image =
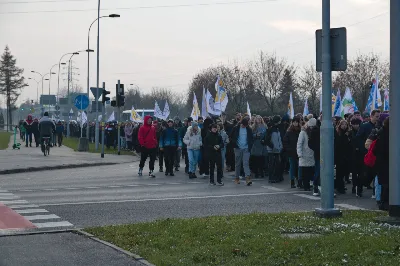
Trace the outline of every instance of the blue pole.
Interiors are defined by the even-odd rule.
[[[334,208],[334,144],[333,146],[334,138],[334,134],[332,121],[331,119],[332,115],[331,102],[332,84],[331,61],[331,57],[330,50],[331,46],[330,39],[330,0],[323,0],[322,3],[322,109],[322,124],[320,130],[321,137],[320,140],[320,151],[321,155],[320,162],[321,172],[320,176],[321,180],[321,208],[316,208],[315,213],[321,217],[327,217],[340,216],[341,212],[337,209]]]

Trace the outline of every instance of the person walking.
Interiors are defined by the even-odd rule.
[[[246,182],[247,186],[252,186],[251,175],[249,165],[250,152],[252,148],[253,142],[253,133],[249,125],[249,120],[245,117],[238,125],[233,128],[230,138],[232,140],[234,149],[235,157],[235,184],[240,184],[240,175],[242,164],[246,178]]]
[[[216,185],[214,175],[215,165],[217,168],[217,186],[223,186],[222,179],[222,161],[221,150],[223,146],[223,142],[222,138],[219,134],[217,124],[212,124],[210,131],[205,138],[204,146],[206,150],[207,150],[210,168],[209,172],[210,174],[210,185]]]
[[[196,174],[195,174],[198,162],[199,162],[200,149],[202,145],[201,131],[200,130],[198,126],[197,122],[191,122],[192,125],[188,128],[184,137],[183,140],[187,147],[187,151],[189,162],[189,171],[188,169],[190,179],[197,178]]]
[[[299,171],[299,162],[298,164],[299,159],[297,153],[297,144],[300,132],[301,132],[300,119],[299,117],[294,117],[294,118],[283,139],[283,149],[289,159],[289,163],[290,167],[289,172],[291,183],[291,188],[296,188],[295,179],[297,179],[299,187],[302,187],[300,176],[298,175]]]
[[[59,147],[63,146],[62,145],[63,137],[64,127],[61,121],[58,121],[56,125],[56,129],[57,141]]]
[[[389,132],[389,117],[386,117],[383,123],[383,127],[378,133],[376,143],[373,152],[376,157],[376,163],[375,161],[376,170],[378,178],[379,185],[381,185],[381,195],[380,200],[378,204],[380,210],[389,210],[389,149],[390,145]]]
[[[223,145],[222,149],[221,150],[222,166],[223,172],[224,172],[226,157],[227,146],[230,142],[229,137],[225,130],[224,129],[224,125],[221,123],[217,125],[218,127],[218,131],[221,137],[222,137]]]
[[[185,161],[185,173],[188,174],[189,172],[189,161],[188,157],[187,146],[183,141],[183,139],[186,134],[188,127],[189,127],[187,118],[185,118],[184,121],[183,126],[179,129],[178,134],[179,132],[179,137],[182,143],[182,155]],[[180,158],[179,159],[180,161]]]
[[[350,140],[348,126],[346,120],[340,120],[336,128],[336,133],[334,143],[334,149],[335,153],[334,153],[336,169],[336,187],[337,191],[341,194],[345,194],[345,176],[347,172],[350,165],[351,155],[352,150],[351,149]]]
[[[127,143],[127,147],[129,151],[132,151],[132,146],[133,148],[132,141],[133,131],[133,127],[131,122],[128,122],[125,126],[124,130],[125,134],[126,141]]]
[[[28,142],[29,144],[29,146],[32,147],[32,135],[34,130],[33,126],[33,122],[34,122],[33,118],[31,114],[29,114],[24,122],[23,126],[24,126],[26,133],[26,137],[25,139],[26,143],[25,147],[28,147]]]
[[[255,118],[254,123],[252,127],[253,137],[254,142],[252,147],[251,152],[250,160],[252,163],[253,172],[255,173],[255,178],[264,178],[264,155],[263,157],[264,145],[262,144],[262,140],[264,139],[267,129],[267,128],[261,116],[257,115]]]
[[[139,171],[138,176],[142,176],[145,163],[147,157],[150,157],[149,168],[149,175],[151,178],[155,178],[154,169],[154,165],[156,154],[157,142],[156,135],[156,131],[152,123],[152,116],[148,115],[144,117],[144,125],[139,128],[138,137],[139,144],[141,147],[141,158],[139,166]]]
[[[308,141],[311,134],[312,129],[316,126],[317,122],[315,118],[311,118],[307,123],[302,129],[299,135],[297,146],[297,154],[299,158],[299,166],[301,170],[303,185],[305,191],[311,191],[310,185],[310,181],[314,174],[314,169],[315,163],[314,154],[313,150],[309,148]]]
[[[175,122],[171,119],[169,120],[168,121],[168,126],[162,133],[160,138],[160,142],[159,146],[161,151],[164,151],[164,155],[166,168],[165,174],[167,177],[169,173],[170,176],[174,176],[174,161],[177,149],[181,149],[182,145],[181,141],[179,138],[179,134],[177,130],[173,127],[174,123]]]
[[[351,171],[352,173],[352,182],[353,184],[352,189],[352,193],[358,197],[362,197],[363,189],[362,175],[363,171],[364,163],[363,142],[361,138],[358,134],[362,120],[356,117],[351,120],[350,142],[352,151]]]
[[[283,181],[283,175],[281,163],[282,163],[281,153],[283,149],[283,147],[280,128],[281,118],[278,114],[272,118],[272,126],[268,130],[266,135],[264,139],[264,143],[267,147],[269,160],[269,167],[268,165],[269,173],[269,183],[277,183]]]

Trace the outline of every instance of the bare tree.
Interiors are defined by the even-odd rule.
[[[319,100],[320,90],[322,86],[322,77],[321,73],[317,72],[313,63],[311,63],[303,67],[301,75],[299,77],[299,82],[297,91],[300,98],[304,101],[308,98],[308,103],[309,109],[311,113],[319,113]]]
[[[367,104],[368,99],[373,79],[378,75],[380,80],[379,87],[381,93],[382,93],[382,89],[388,87],[389,83],[389,77],[390,73],[389,68],[389,62],[381,59],[378,55],[372,53],[367,55],[363,54],[359,54],[355,59],[349,61],[347,70],[344,72],[339,72],[334,79],[334,88],[339,89],[343,92],[348,87],[352,90],[353,97],[358,104],[361,104],[358,109],[363,110]]]
[[[294,68],[288,65],[285,59],[279,58],[274,54],[268,54],[261,51],[258,56],[256,60],[250,64],[250,71],[252,80],[254,81],[255,89],[263,98],[266,105],[268,109],[271,114],[275,114],[277,110],[278,97],[281,92],[281,88],[280,83],[283,78],[286,69],[290,69]]]

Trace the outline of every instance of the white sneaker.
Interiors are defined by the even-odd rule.
[[[376,199],[376,197],[377,196],[373,195],[372,194],[371,199]]]

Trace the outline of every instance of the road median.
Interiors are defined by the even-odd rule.
[[[319,218],[310,213],[289,213],[271,214],[257,213],[245,215],[219,216],[189,219],[166,219],[148,223],[90,228],[84,230],[100,239],[111,243],[134,254],[138,254],[155,265],[345,265],[372,265],[377,263],[381,265],[398,265],[400,258],[400,251],[398,241],[400,234],[400,227],[394,227],[383,224],[374,223],[374,218],[385,214],[381,212],[361,211],[344,211],[342,218],[325,219]]]

